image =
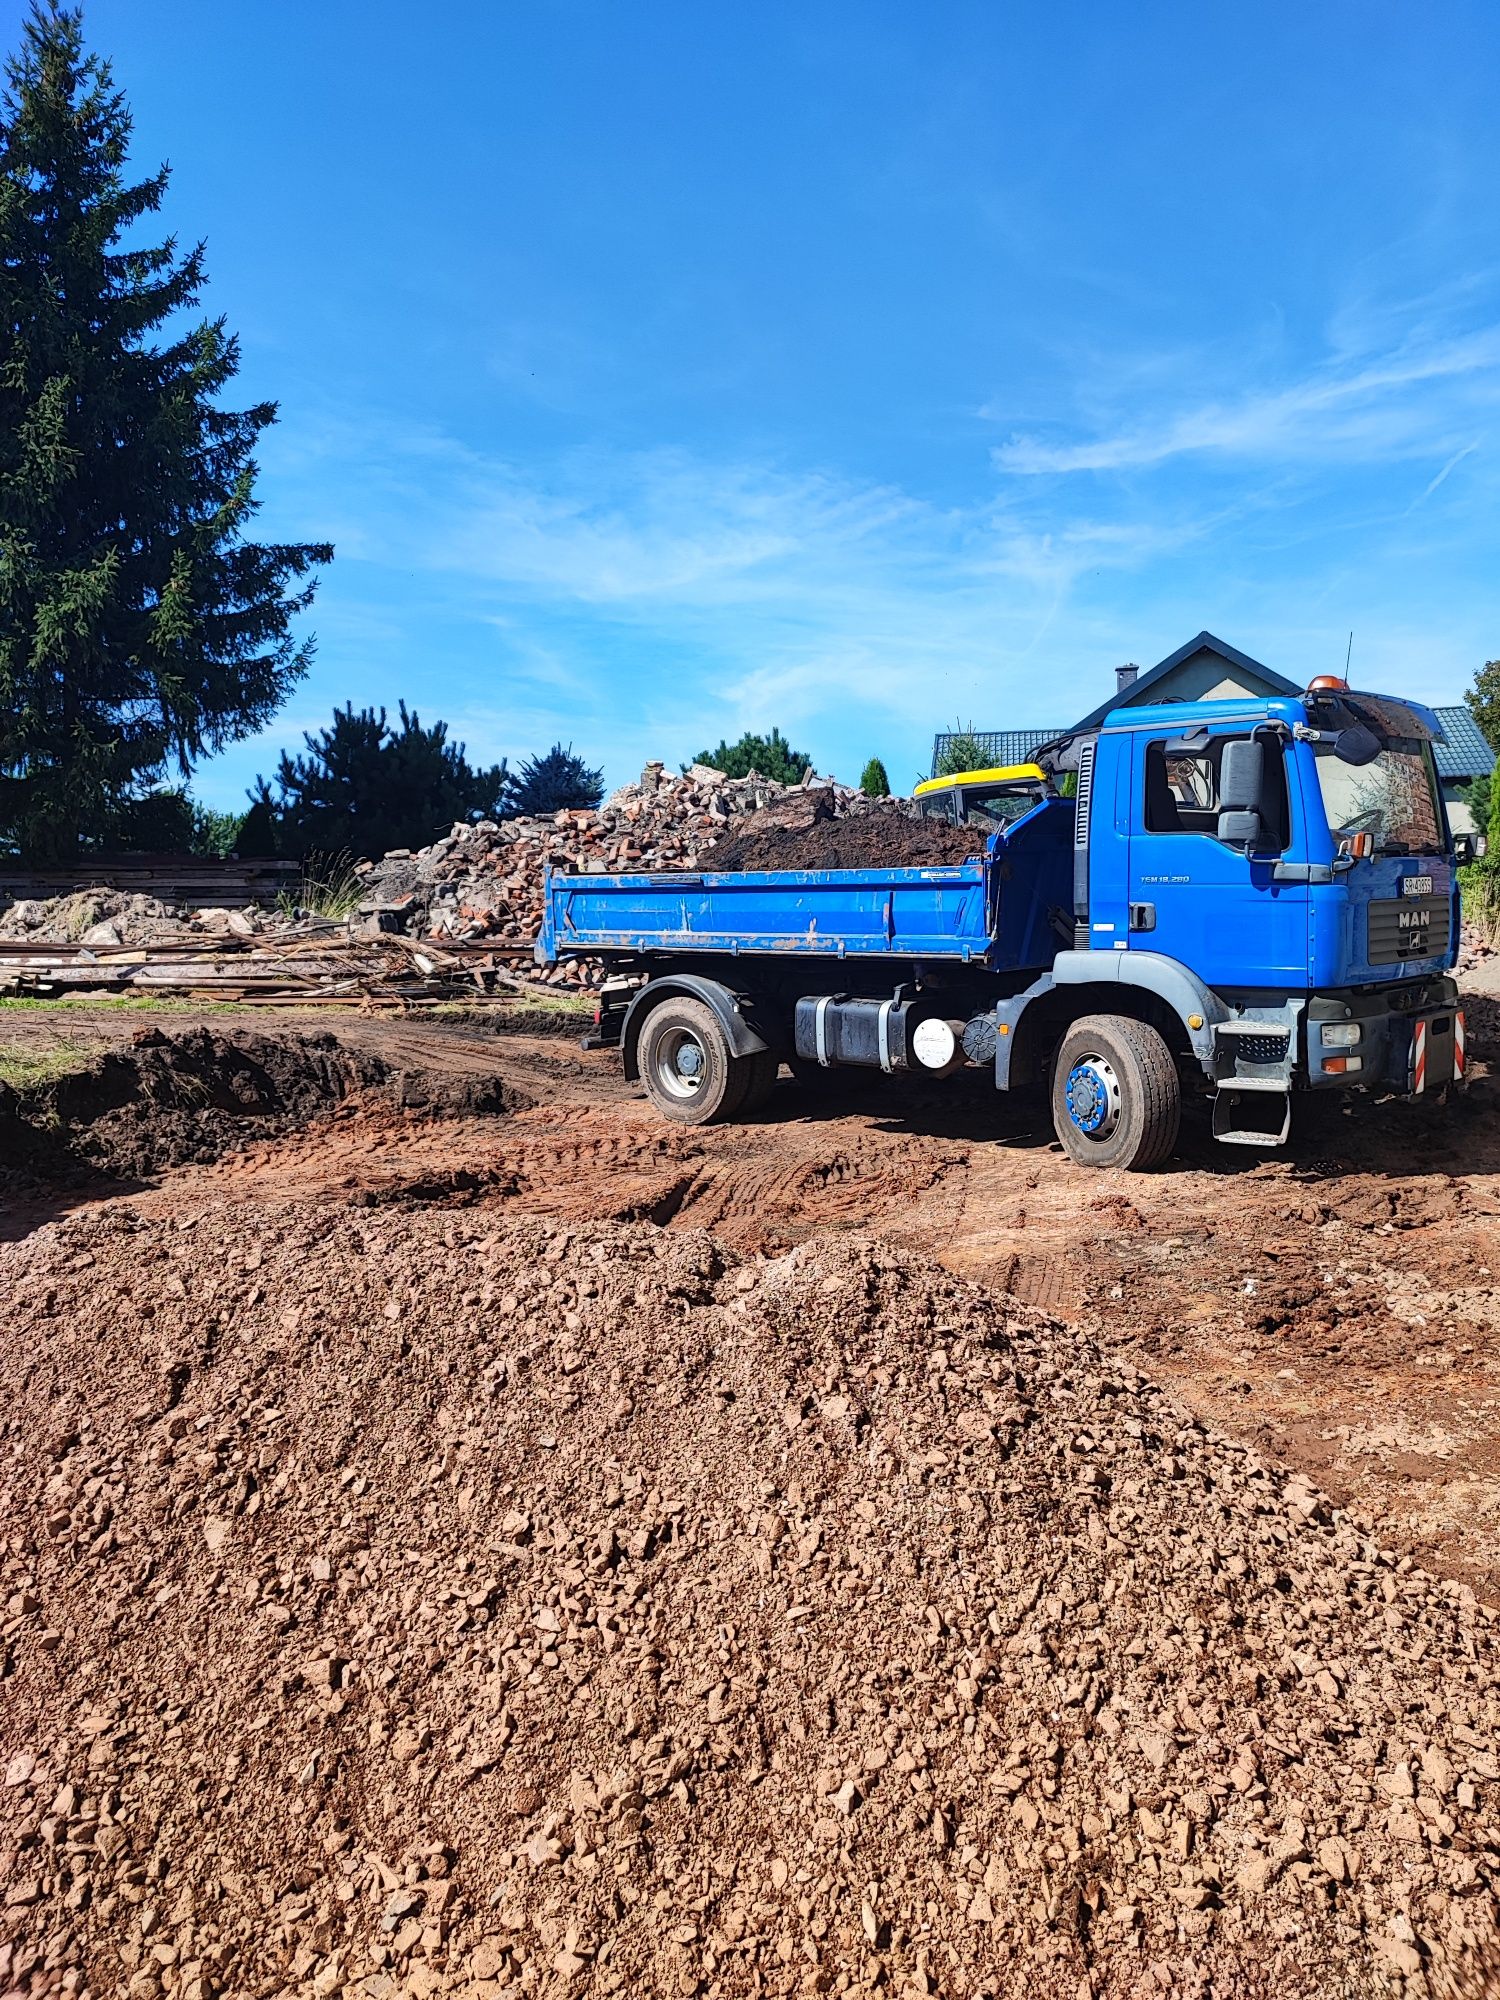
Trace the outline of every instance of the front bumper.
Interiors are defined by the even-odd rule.
[[[1455,981],[1444,975],[1391,988],[1358,989],[1335,995],[1313,995],[1305,1013],[1305,1079],[1308,1086],[1318,1088],[1359,1086],[1392,1089],[1409,1094],[1428,1094],[1465,1079],[1464,1023]],[[1359,1040],[1345,1046],[1326,1046],[1321,1036],[1324,1023],[1358,1023]],[[1342,1066],[1339,1059],[1359,1055],[1358,1071]]]

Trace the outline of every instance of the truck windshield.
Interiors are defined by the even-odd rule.
[[[1314,746],[1323,806],[1335,841],[1353,834],[1370,833],[1377,854],[1438,854],[1444,851],[1442,823],[1430,753],[1421,739],[1393,738],[1372,762],[1358,767],[1339,760],[1330,744]]]

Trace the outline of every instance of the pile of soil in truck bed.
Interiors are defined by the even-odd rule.
[[[848,1994],[974,2000],[1291,2000],[1384,1994],[1435,2000],[1496,1991],[1500,1661],[1494,1617],[1470,1592],[1392,1556],[1314,1491],[1200,1425],[1086,1335],[869,1239],[820,1237],[774,1259],[744,1259],[694,1230],[230,1203],[152,1219],[123,1205],[45,1227],[0,1254],[0,1778],[0,1993],[385,2000]]]
[[[700,868],[716,872],[921,867],[956,863],[984,852],[986,830],[916,817],[904,809],[889,807],[846,817],[817,817],[809,824],[789,825],[764,813],[751,816],[700,856]]]

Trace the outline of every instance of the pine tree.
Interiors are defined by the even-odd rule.
[[[800,783],[811,766],[811,757],[806,753],[794,751],[779,728],[773,728],[768,737],[748,731],[734,744],[722,741],[716,750],[702,752],[695,761],[733,778],[742,778],[752,774],[790,784]]]
[[[524,760],[506,788],[505,809],[508,816],[543,816],[564,810],[597,808],[603,794],[603,770],[590,768],[568,747],[557,743],[543,756]]]
[[[860,791],[870,798],[887,798],[892,794],[887,771],[880,757],[871,757],[865,766],[860,779]]]
[[[306,668],[312,642],[294,643],[290,621],[312,598],[309,571],[333,557],[328,545],[253,543],[255,440],[277,415],[272,402],[231,413],[216,401],[238,370],[238,344],[219,319],[148,338],[196,305],[205,281],[203,245],[179,254],[174,238],[150,247],[123,240],[163,200],[167,169],[131,186],[125,178],[131,119],[106,62],[84,50],[80,15],[49,0],[34,0],[0,105],[0,836],[38,858],[68,859],[82,839],[103,837],[119,801],[264,724]]]
[[[427,729],[401,701],[399,732],[389,727],[386,710],[336,708],[332,727],[304,737],[307,754],[293,757],[283,752],[273,779],[258,778],[240,837],[244,853],[275,852],[292,856],[345,854],[374,859],[392,848],[425,846],[460,821],[500,817],[508,778],[506,763],[478,770],[468,763],[465,744],[447,741],[447,724],[440,720]]]

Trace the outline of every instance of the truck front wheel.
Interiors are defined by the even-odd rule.
[[[730,1121],[741,1108],[754,1077],[755,1057],[734,1057],[718,1019],[707,1005],[689,998],[667,999],[651,1011],[641,1029],[638,1050],[639,1071],[649,1098],[663,1116],[676,1123],[699,1124]]]
[[[1180,1129],[1181,1089],[1176,1065],[1162,1036],[1152,1026],[1127,1017],[1089,1016],[1078,1020],[1063,1038],[1055,1059],[1051,1096],[1054,1127],[1064,1148],[1074,1160],[1089,1166],[1142,1170],[1157,1166],[1170,1155]]]

